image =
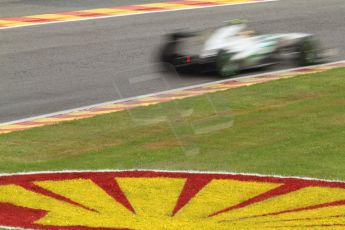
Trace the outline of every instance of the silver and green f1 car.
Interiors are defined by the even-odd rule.
[[[209,31],[208,30],[195,32],[177,32],[169,35],[169,38],[162,48],[160,57],[162,62],[172,65],[177,69],[185,67],[196,67],[195,69],[203,71],[216,70],[220,76],[231,76],[236,74],[243,70],[269,66],[277,63],[281,59],[292,56],[296,63],[301,66],[318,64],[323,61],[325,57],[324,52],[319,46],[318,42],[312,34],[302,33],[291,33],[255,35],[255,32],[246,30],[246,24],[242,22],[231,22],[231,23],[213,30]]]

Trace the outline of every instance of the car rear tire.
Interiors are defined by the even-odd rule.
[[[232,54],[227,52],[223,50],[222,50],[217,54],[216,66],[218,74],[223,77],[230,77],[235,75],[239,73],[240,71],[240,63],[235,61],[233,61],[231,60],[232,56]]]
[[[319,47],[318,43],[314,38],[310,37],[308,37],[300,42],[297,47],[298,56],[297,57],[297,61],[299,65],[304,66],[313,65],[318,63],[319,61]]]

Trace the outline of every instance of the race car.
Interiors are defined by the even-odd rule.
[[[243,70],[264,67],[273,65],[277,63],[282,59],[290,57],[300,66],[312,65],[320,63],[325,59],[325,52],[320,47],[319,43],[312,34],[304,33],[285,33],[258,35],[253,31],[246,30],[247,26],[245,22],[237,20],[215,29],[202,31],[188,31],[176,32],[168,35],[168,40],[161,49],[160,58],[162,62],[173,66],[178,70],[186,67],[190,67],[201,72],[216,71],[219,75],[225,77],[232,76]]]

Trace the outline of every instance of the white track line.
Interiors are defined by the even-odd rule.
[[[281,0],[262,0],[264,1],[254,2],[233,3],[224,4],[220,5],[206,6],[196,6],[192,8],[172,9],[154,11],[146,12],[140,12],[127,14],[119,15],[115,15],[103,16],[91,18],[86,18],[71,20],[62,21],[46,22],[23,25],[21,25],[13,26],[0,28],[0,30],[5,30],[17,28],[22,27],[28,27],[42,25],[50,24],[67,23],[71,22],[84,21],[101,19],[119,17],[149,14],[171,12],[180,11],[191,10],[207,8],[212,8],[226,6],[234,6],[239,5],[254,4],[270,2],[276,2]],[[53,14],[57,14],[62,13],[64,12],[59,12],[55,13],[50,13]],[[25,16],[20,16],[23,17]]]
[[[21,122],[31,121],[37,119],[45,118],[58,115],[85,110],[93,108],[110,104],[119,103],[126,101],[144,98],[147,97],[156,96],[162,94],[183,90],[196,88],[209,85],[221,83],[226,82],[232,80],[244,79],[264,76],[269,75],[292,72],[293,71],[298,71],[307,67],[299,67],[297,68],[287,69],[283,70],[268,72],[246,76],[226,79],[215,81],[200,84],[184,87],[177,88],[169,90],[156,92],[154,93],[137,96],[121,99],[110,101],[99,103],[81,107],[60,111],[52,113],[44,114],[36,116],[11,121],[2,123],[0,123],[0,127],[1,126],[9,125]],[[345,62],[345,60],[334,62],[325,64],[317,65],[310,67],[320,67],[325,66],[332,65]]]
[[[344,181],[340,180],[322,179],[309,177],[297,176],[285,176],[273,174],[269,174],[247,173],[232,172],[218,171],[210,171],[188,170],[173,170],[151,169],[120,169],[122,170],[116,169],[106,169],[84,170],[71,170],[65,169],[67,170],[59,170],[53,171],[55,170],[41,171],[20,172],[12,173],[0,173],[0,177],[13,176],[27,175],[46,174],[56,174],[73,173],[77,173],[100,172],[144,172],[146,171],[162,173],[181,173],[200,174],[204,174],[227,175],[233,175],[248,176],[265,177],[269,177],[287,179],[296,179],[317,181],[330,182],[337,182],[344,183]]]

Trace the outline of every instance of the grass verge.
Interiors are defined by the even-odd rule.
[[[345,180],[344,172],[345,168],[345,103],[345,69],[341,68],[321,73],[313,74],[215,93],[146,107],[48,126],[8,134],[0,135],[0,172],[7,172],[72,169],[112,169],[145,168],[162,169],[223,171],[305,176]]]

